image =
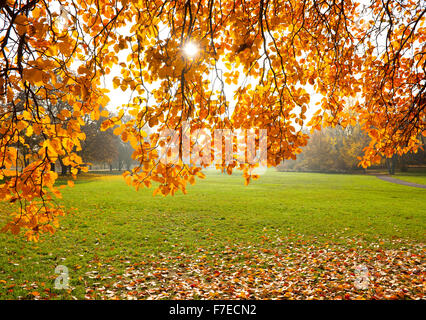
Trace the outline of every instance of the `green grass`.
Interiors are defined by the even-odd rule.
[[[61,226],[53,236],[43,237],[42,242],[30,243],[9,234],[0,234],[1,247],[0,260],[0,299],[23,297],[30,298],[29,290],[22,288],[23,284],[30,286],[35,282],[34,290],[41,291],[45,289],[58,294],[57,298],[70,298],[70,293],[52,289],[55,276],[55,267],[60,264],[66,265],[72,274],[71,284],[74,289],[72,295],[83,299],[86,286],[95,280],[83,276],[96,265],[105,265],[101,275],[119,274],[131,263],[139,262],[149,256],[172,252],[191,253],[201,249],[218,250],[231,244],[252,245],[265,245],[265,239],[301,236],[308,241],[349,244],[348,239],[356,238],[366,242],[393,246],[392,240],[402,239],[415,243],[425,243],[426,190],[407,187],[382,181],[373,176],[355,175],[269,172],[246,187],[240,175],[229,176],[210,172],[205,180],[197,180],[197,184],[189,187],[187,195],[178,194],[173,197],[152,196],[152,190],[143,189],[138,192],[127,186],[121,176],[85,176],[77,181],[75,187],[64,189],[62,203],[67,208],[76,207],[77,211],[61,219]],[[3,203],[3,218],[7,213],[8,207]]]
[[[394,176],[395,178],[414,183],[426,185],[426,170],[422,169],[424,170],[419,170],[411,172],[412,171],[404,172],[397,172]]]

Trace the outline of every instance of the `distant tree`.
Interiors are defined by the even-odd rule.
[[[359,125],[343,127],[337,126],[333,128],[326,128],[320,131],[315,131],[310,137],[309,142],[295,161],[287,161],[279,168],[282,169],[302,170],[328,172],[348,172],[358,168],[359,160],[363,153],[363,151],[369,144],[370,139],[361,129]]]
[[[131,143],[125,143],[121,141],[117,141],[118,147],[118,159],[117,164],[118,170],[130,170],[133,162],[132,155],[134,151],[134,150],[130,144]]]
[[[112,128],[104,131],[100,130],[102,122],[106,119],[101,118],[97,120],[86,119],[86,124],[82,127],[82,131],[86,134],[86,139],[82,143],[82,148],[80,153],[84,162],[101,162],[111,164],[118,159],[119,153],[119,146],[121,142],[119,138],[113,134]]]
[[[126,142],[119,139],[116,141],[118,153],[117,166],[118,170],[122,170],[124,169],[128,171],[131,170],[132,166],[139,163],[133,157],[135,149],[130,142]],[[141,129],[146,133],[146,137],[141,141],[146,142],[149,141],[148,137],[153,131],[146,123]],[[122,122],[126,123],[132,118],[128,115],[122,115]],[[133,129],[137,129],[136,125]]]
[[[331,129],[325,129],[325,130],[313,133],[311,139],[308,144],[304,149],[304,156],[301,162],[302,167],[305,167],[311,170],[318,171],[330,171],[334,170],[338,166],[335,161],[338,161],[338,152],[335,147],[336,142],[331,135]]]
[[[354,169],[358,168],[359,158],[362,157],[364,150],[369,144],[370,140],[367,134],[363,131],[359,125],[349,126],[344,129],[340,128],[339,132],[341,133],[341,139],[342,143],[341,147],[339,151],[339,155],[342,159],[346,170]]]

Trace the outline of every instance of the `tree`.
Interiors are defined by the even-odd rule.
[[[125,143],[119,140],[117,141],[118,147],[118,155],[117,166],[120,171],[124,168],[129,171],[134,161],[132,158],[132,153],[133,155],[134,150],[130,144],[131,143]]]
[[[350,172],[358,168],[359,160],[363,153],[363,150],[369,146],[370,140],[368,136],[361,129],[359,125],[353,126],[349,125],[345,128],[338,126],[331,128],[326,128],[320,131],[313,132],[306,147],[304,147],[302,152],[295,161],[286,161],[279,168],[279,170],[302,170],[328,172]]]
[[[324,130],[319,132],[314,132],[311,137],[308,144],[304,149],[303,154],[303,159],[300,164],[300,166],[314,171],[332,171],[341,169],[341,164],[342,160],[340,156],[336,147],[336,141],[334,140],[330,130]]]
[[[49,170],[59,156],[74,176],[83,165],[78,153],[85,136],[82,130],[84,115],[96,120],[101,116],[108,117],[102,124],[102,129],[115,128],[113,132],[134,149],[133,157],[139,164],[124,176],[126,181],[136,187],[151,186],[151,180],[161,184],[155,191],[166,195],[185,190],[186,182],[193,183],[196,176],[202,177],[200,165],[186,165],[182,160],[182,138],[179,142],[180,161],[172,165],[160,163],[158,146],[165,143],[158,131],[166,128],[181,130],[186,123],[194,130],[258,128],[268,131],[267,164],[275,167],[285,159],[295,158],[309,138],[302,128],[318,130],[322,127],[359,123],[372,140],[360,163],[365,167],[385,157],[419,150],[419,136],[425,135],[425,47],[426,33],[423,25],[426,11],[424,1],[409,1],[373,0],[364,7],[355,1],[234,0],[225,1],[203,0],[150,1],[146,0],[43,0],[1,0],[0,57],[1,140],[0,144],[1,172],[0,199],[20,204],[5,229],[17,233],[24,227],[28,238],[36,240],[40,232],[53,232],[57,214],[64,213],[50,201],[60,193],[54,185],[57,175]],[[103,108],[108,104],[107,89],[102,87],[102,77],[109,74],[114,66],[121,69],[121,75],[113,79],[114,87],[132,91],[132,99],[123,105],[118,116],[109,116]],[[16,143],[24,143],[23,138],[27,132],[44,137],[39,149],[33,152],[31,163],[25,166],[19,165]],[[255,165],[234,160],[218,162],[216,166],[230,173],[235,169],[243,170],[246,182],[255,177],[250,171]],[[317,113],[308,121],[306,114],[310,101],[308,86],[323,96]],[[53,121],[47,104],[39,104],[40,99],[53,105],[59,100],[71,106],[73,111],[63,109]],[[358,103],[347,113],[345,99],[350,96],[358,98]],[[146,134],[142,128],[147,125],[154,129],[149,142],[144,140]],[[232,100],[225,92],[230,85],[236,86]],[[187,56],[184,48],[199,48]],[[123,114],[129,114],[131,119],[123,123]],[[16,92],[24,92],[25,98],[20,100]]]
[[[100,119],[96,120],[87,119],[85,124],[82,130],[85,134],[86,138],[82,144],[82,150],[79,152],[84,162],[102,162],[111,163],[118,159],[120,150],[118,145],[120,144],[119,138],[113,134],[112,130],[100,131],[101,125],[104,120],[102,117]]]
[[[364,151],[369,145],[370,139],[366,133],[362,131],[359,125],[349,126],[342,130],[342,144],[340,152],[340,156],[342,157],[346,170],[352,170],[357,168],[359,159],[361,158]]]

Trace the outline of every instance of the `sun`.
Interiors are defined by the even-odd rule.
[[[189,43],[186,43],[183,49],[186,56],[191,57],[191,58],[195,56],[196,55],[198,51],[198,47],[193,43],[191,42],[187,42]]]

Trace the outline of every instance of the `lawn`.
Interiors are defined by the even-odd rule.
[[[422,170],[409,171],[405,172],[398,172],[393,176],[396,178],[406,181],[412,182],[414,183],[426,185],[426,169],[423,168]]]
[[[73,299],[129,298],[150,299],[173,298],[281,298],[299,299],[424,298],[424,251],[426,212],[426,190],[389,183],[367,175],[343,175],[303,173],[288,173],[269,171],[258,180],[245,187],[241,176],[208,172],[207,178],[189,187],[187,195],[178,194],[173,197],[152,196],[152,190],[134,190],[126,185],[121,176],[87,174],[78,179],[74,188],[64,188],[61,203],[68,209],[77,208],[61,220],[60,229],[52,236],[44,237],[40,243],[30,243],[9,234],[0,234],[2,249],[0,253],[0,299]],[[55,268],[64,264],[69,270],[70,290],[54,289]],[[354,285],[359,277],[359,266],[366,266],[369,273],[368,288],[361,289]],[[2,219],[7,215],[8,207],[2,204]]]

